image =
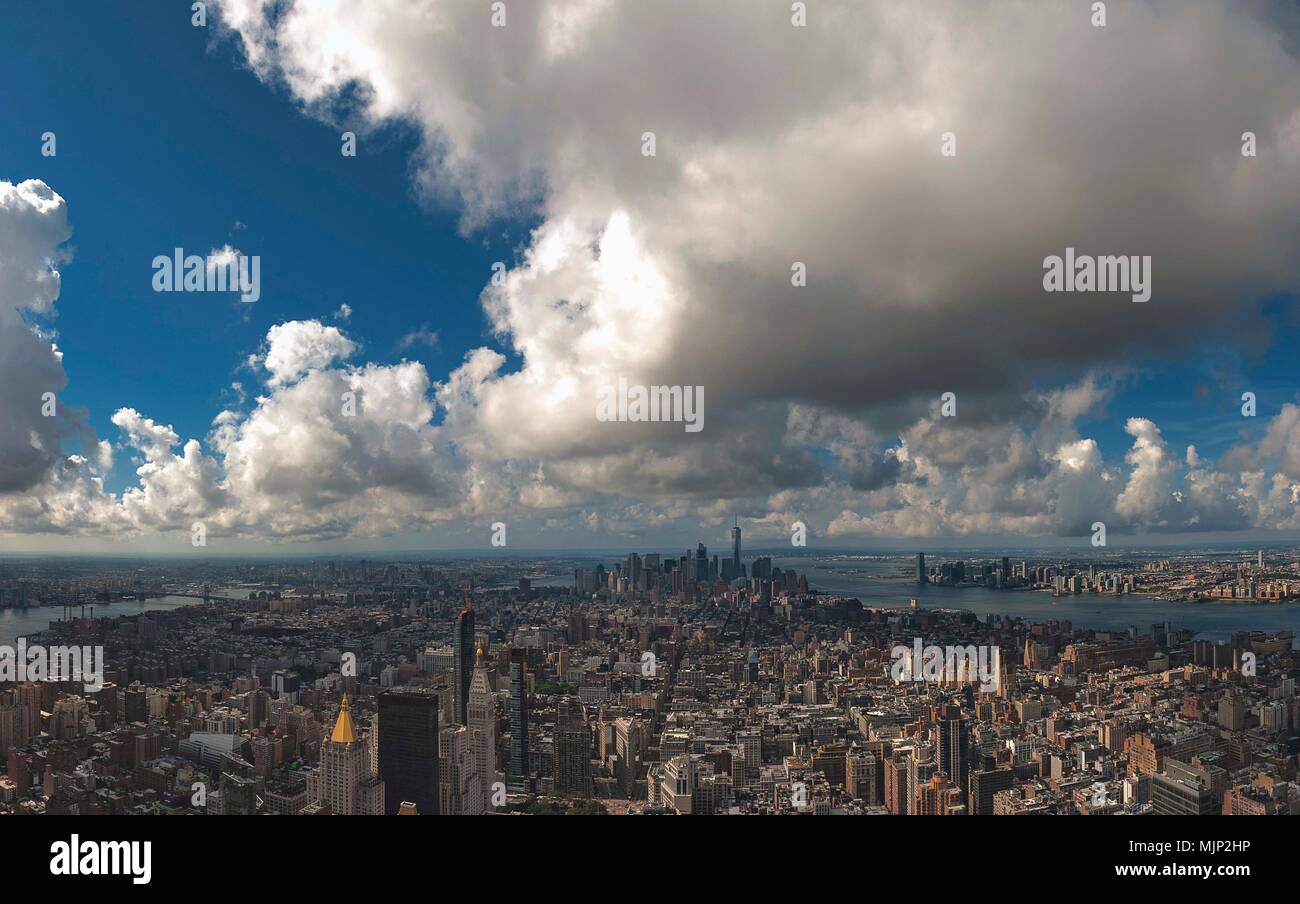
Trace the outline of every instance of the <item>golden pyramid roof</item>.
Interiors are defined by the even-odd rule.
[[[348,744],[356,742],[358,738],[353,721],[350,715],[348,698],[345,693],[342,700],[341,708],[331,738],[332,742]]]

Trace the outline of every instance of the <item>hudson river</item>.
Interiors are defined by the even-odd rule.
[[[904,607],[915,597],[921,607],[967,609],[982,617],[992,613],[1035,621],[1064,620],[1093,629],[1127,630],[1131,625],[1140,634],[1148,634],[1154,624],[1168,622],[1176,629],[1192,629],[1200,639],[1228,640],[1234,632],[1252,630],[1271,632],[1286,629],[1300,634],[1300,603],[1245,604],[1241,603],[1164,601],[1140,595],[1106,596],[1095,594],[1055,597],[1048,593],[1020,590],[1003,591],[979,587],[956,587],[920,585],[909,579],[896,579],[900,561],[834,559],[802,556],[774,559],[772,564],[808,575],[809,587],[830,594],[856,597],[869,607]]]

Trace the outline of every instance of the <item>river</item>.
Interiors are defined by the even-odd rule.
[[[46,630],[51,622],[59,619],[64,611],[58,605],[23,609],[0,609],[0,644],[13,645],[20,636],[26,636]],[[94,605],[94,618],[109,618],[152,611],[168,611],[203,601],[194,598],[174,596],[165,596],[144,601],[129,601],[106,604],[101,602]],[[80,616],[80,607],[73,610],[74,616]],[[90,616],[90,608],[87,604],[86,617]]]
[[[772,564],[807,574],[810,587],[826,593],[857,597],[867,606],[907,607],[910,598],[916,598],[921,607],[969,609],[982,617],[991,613],[1036,621],[1065,620],[1093,629],[1126,630],[1131,626],[1140,634],[1148,634],[1154,624],[1168,622],[1176,629],[1192,629],[1201,640],[1228,640],[1234,632],[1256,630],[1271,632],[1286,629],[1300,634],[1300,603],[1249,604],[1213,601],[1193,603],[1161,600],[1142,595],[1108,596],[1096,594],[1056,597],[1049,593],[1024,590],[999,590],[975,586],[959,587],[920,585],[909,579],[896,579],[901,561],[806,557],[775,558]]]

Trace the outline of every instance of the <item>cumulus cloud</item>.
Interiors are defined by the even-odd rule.
[[[1021,400],[1035,421],[949,427],[940,415],[925,415],[895,437],[876,437],[854,421],[828,410],[790,405],[784,420],[771,418],[769,430],[737,434],[729,458],[712,459],[713,445],[683,450],[679,456],[607,454],[563,458],[553,463],[494,455],[476,424],[436,415],[459,409],[477,380],[498,370],[500,362],[481,349],[442,384],[434,384],[421,363],[347,365],[333,357],[287,372],[267,368],[265,392],[246,410],[220,411],[206,440],[182,439],[171,426],[124,407],[111,417],[136,459],[136,483],[117,497],[105,491],[102,476],[113,464],[109,443],[98,443],[93,461],[74,455],[56,463],[33,492],[7,497],[0,506],[0,528],[53,533],[111,532],[122,534],[185,530],[197,519],[215,536],[265,537],[290,540],[387,535],[400,531],[510,518],[543,531],[589,532],[632,540],[690,525],[722,534],[733,512],[740,513],[753,542],[786,537],[797,520],[806,523],[814,536],[843,540],[983,534],[1082,535],[1099,519],[1121,532],[1300,527],[1300,486],[1272,468],[1292,451],[1276,439],[1296,415],[1287,406],[1246,454],[1261,463],[1260,471],[1225,473],[1200,456],[1181,469],[1153,421],[1132,417],[1126,427],[1134,442],[1121,463],[1107,465],[1095,439],[1078,436],[1074,425],[1109,398],[1094,378]],[[271,328],[267,342],[316,330],[309,324],[290,322]],[[783,488],[768,495],[747,490],[772,481]],[[773,463],[764,456],[775,444],[789,459]]]
[[[336,361],[350,357],[356,349],[355,344],[344,336],[337,327],[322,325],[318,320],[293,321],[273,326],[267,336],[267,350],[262,362],[270,374],[269,385],[281,386],[295,381],[310,372],[322,369]]]
[[[553,432],[571,436],[594,386],[612,368],[664,372],[706,383],[721,404],[787,397],[847,408],[919,398],[957,387],[971,394],[1020,390],[1031,377],[1072,364],[1129,361],[1134,352],[1175,352],[1230,318],[1233,335],[1250,342],[1263,328],[1240,302],[1295,285],[1293,220],[1300,194],[1300,63],[1284,49],[1263,6],[1164,2],[1127,6],[1105,30],[1067,6],[1026,2],[973,7],[969,4],[820,3],[803,30],[749,2],[604,4],[555,0],[511,6],[508,28],[492,28],[485,10],[464,4],[261,3],[257,0],[223,0],[220,7],[255,69],[319,112],[353,88],[371,122],[411,119],[423,132],[422,182],[433,194],[460,204],[471,226],[527,202],[544,221],[511,279],[484,297],[494,324],[523,358],[524,374],[485,383],[482,392],[506,391],[514,404],[492,403],[485,412],[507,419],[557,400],[553,383],[563,382],[576,412]],[[1142,307],[1111,297],[1042,294],[1041,260],[1069,245],[1105,253],[1150,254],[1155,264],[1155,301]],[[1239,154],[1241,122],[1252,122],[1269,152],[1251,160]],[[788,274],[794,260],[808,265],[808,287],[793,291]],[[958,135],[958,156],[942,158],[939,135]],[[640,155],[644,131],[657,135],[658,157]],[[554,438],[527,437],[542,451]]]
[[[373,125],[403,118],[423,134],[419,179],[432,196],[460,206],[468,229],[530,205],[541,221],[520,261],[482,300],[495,330],[520,358],[521,368],[482,375],[469,389],[475,418],[505,456],[607,458],[621,448],[636,467],[690,460],[678,438],[640,429],[633,439],[594,423],[589,409],[600,387],[613,380],[706,385],[719,437],[775,400],[829,408],[885,432],[901,430],[941,391],[961,390],[967,417],[995,419],[1043,377],[1185,350],[1217,325],[1245,343],[1265,335],[1251,301],[1295,284],[1293,223],[1300,196],[1300,65],[1277,39],[1277,20],[1264,5],[1155,3],[1126,7],[1105,30],[1066,6],[1025,2],[990,5],[821,2],[803,30],[749,2],[620,4],[552,0],[510,7],[508,28],[493,28],[484,9],[458,4],[263,3],[258,0],[221,0],[222,15],[254,70],[324,117],[345,94]],[[1067,247],[1153,256],[1156,296],[1147,306],[1108,296],[1042,293],[1041,261]],[[1251,122],[1270,152],[1248,160],[1238,152],[1241,121]],[[887,478],[892,462],[862,461],[859,487]],[[957,157],[939,154],[944,131],[957,134]],[[807,287],[790,285],[795,261],[807,266]],[[645,131],[655,132],[657,157],[640,153]],[[584,468],[621,480],[626,468]]]
[[[524,215],[535,228],[512,266],[479,299],[502,349],[471,348],[454,372],[431,379],[420,364],[351,364],[360,347],[337,328],[310,319],[276,325],[253,362],[267,377],[253,408],[218,415],[206,454],[130,414],[118,423],[152,468],[122,501],[133,523],[177,519],[201,500],[220,509],[232,530],[322,537],[513,511],[548,525],[623,533],[687,521],[721,526],[732,506],[775,535],[799,519],[829,537],[1083,532],[1096,519],[1137,531],[1294,524],[1300,416],[1285,408],[1260,443],[1211,461],[1170,451],[1157,423],[1127,411],[1131,449],[1111,462],[1077,424],[1110,403],[1114,384],[1093,376],[1188,352],[1206,339],[1255,347],[1271,338],[1257,301],[1296,288],[1300,199],[1300,66],[1285,4],[1156,1],[1112,8],[1108,28],[1091,28],[1087,9],[1022,0],[998,4],[817,2],[805,28],[791,28],[787,9],[740,0],[639,3],[545,0],[509,5],[507,28],[492,28],[487,7],[463,3],[219,0],[220,19],[254,72],[319,117],[374,127],[401,120],[418,130],[416,177],[427,198],[459,209],[466,233]],[[1042,292],[1042,258],[1065,251],[1151,256],[1153,298],[1137,306],[1126,296]],[[669,423],[603,423],[593,416],[599,391],[622,378],[635,384],[704,386],[708,427],[697,435]],[[1259,157],[1240,155],[1243,122],[1258,135]],[[934,400],[957,392],[959,417],[942,418]],[[345,391],[362,400],[353,420],[336,413]],[[956,133],[957,156],[940,154],[942,133]],[[643,156],[643,133],[654,132],[656,156]],[[793,265],[806,267],[807,285],[792,285]]]
[[[419,363],[404,362],[393,366],[317,369],[291,386],[283,386],[261,399],[247,417],[232,417],[216,425],[213,444],[222,457],[225,474],[224,488],[238,500],[238,512],[254,530],[280,536],[338,536],[353,533],[376,535],[437,523],[451,518],[465,496],[463,467],[432,422],[435,406],[427,373]],[[348,410],[341,399],[349,392],[356,408]]]
[[[22,492],[39,484],[62,457],[63,441],[82,432],[80,413],[69,409],[56,396],[67,384],[61,356],[51,333],[28,320],[31,315],[53,316],[60,289],[60,246],[70,237],[64,199],[38,179],[16,184],[0,180],[0,386],[6,387],[0,394],[0,493]]]
[[[1300,480],[1300,407],[1295,404],[1285,404],[1278,415],[1270,422],[1266,433],[1259,446],[1259,453],[1264,456],[1275,458],[1279,468],[1288,478]]]

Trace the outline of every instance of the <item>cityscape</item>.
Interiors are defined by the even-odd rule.
[[[810,577],[863,556],[744,550],[738,522],[723,551],[630,552],[612,562],[584,555],[173,560],[10,558],[0,563],[0,631],[44,623],[21,639],[31,648],[101,647],[103,663],[94,688],[69,673],[0,684],[1,813],[162,815],[805,814],[901,815],[1283,815],[1300,813],[1300,703],[1294,630],[1252,630],[1261,610],[1295,623],[1300,547],[1212,556],[1205,553],[1044,562],[1007,556],[879,555],[875,578],[858,577],[867,598],[819,589]],[[1094,598],[1134,624],[1120,630],[1089,625]],[[1162,594],[1189,615],[1151,623],[1142,610]],[[1207,606],[1225,610],[1209,631],[1184,626]],[[966,591],[986,592],[976,611],[963,605]]]

